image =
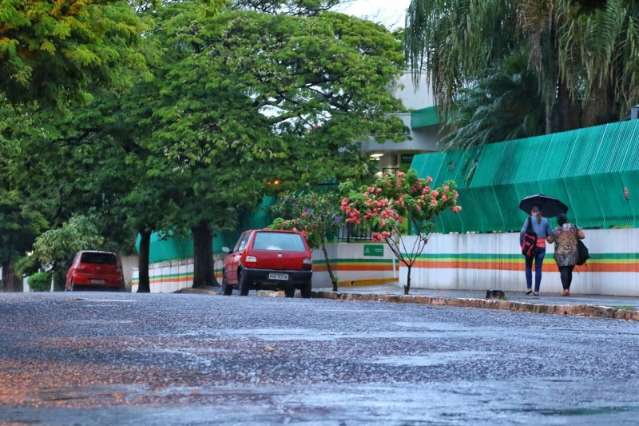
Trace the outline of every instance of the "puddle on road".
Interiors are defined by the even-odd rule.
[[[254,329],[223,329],[214,334],[220,336],[251,337],[266,341],[294,341],[298,340],[319,341],[324,341],[333,340],[341,337],[339,333],[332,333],[313,329],[295,328],[258,328]]]
[[[375,358],[367,363],[380,364],[399,367],[423,367],[444,365],[456,362],[464,361],[485,360],[497,356],[497,354],[491,352],[471,351],[456,351],[452,352],[437,352],[423,355],[407,356],[388,356]]]
[[[135,300],[127,299],[102,299],[92,298],[78,297],[75,297],[71,298],[66,298],[63,300],[68,301],[76,301],[89,302],[97,304],[108,303],[135,303]]]
[[[599,424],[634,425],[639,408],[634,397],[626,391],[639,386],[638,380],[620,383],[564,377],[560,388],[547,379],[527,379],[500,381],[378,384],[292,385],[167,386],[158,388],[141,385],[112,385],[49,389],[43,389],[39,395],[40,401],[56,404],[59,408],[14,408],[0,407],[0,418],[16,421],[41,422],[58,425],[74,424],[167,425],[194,423],[242,424],[252,423],[269,424],[303,423],[308,424],[402,425],[409,424],[483,424],[500,425],[523,424]],[[86,408],[63,408],[75,402]],[[97,404],[104,408],[92,408],[88,417],[86,409]]]
[[[106,320],[95,319],[91,320],[69,320],[65,322],[69,324],[88,325],[107,325],[126,324],[130,324],[134,322],[131,320]]]
[[[316,308],[312,311],[319,313],[352,313],[356,314],[385,313],[393,312],[392,310],[380,309],[368,309],[364,310],[360,309],[336,308]]]
[[[466,328],[457,324],[434,323],[396,323],[404,325],[409,330],[377,330],[347,331],[341,332],[324,330],[300,328],[266,328],[244,329],[227,329],[203,331],[182,334],[182,336],[194,336],[218,338],[232,337],[243,338],[253,338],[265,341],[330,341],[340,339],[416,339],[451,338],[451,333],[455,333],[454,338],[503,337],[503,333],[496,330],[485,328]]]
[[[84,401],[99,401],[102,403],[125,402],[127,400],[144,395],[147,391],[147,387],[143,385],[94,385],[92,386],[64,387],[54,388],[45,388],[41,389],[30,397],[30,401],[61,402]]]

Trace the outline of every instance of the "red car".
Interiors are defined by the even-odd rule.
[[[262,229],[245,231],[240,237],[233,251],[226,255],[224,260],[223,281],[223,295],[231,295],[234,288],[238,288],[241,296],[247,296],[250,289],[284,289],[286,297],[293,297],[296,289],[300,289],[302,297],[307,298],[311,296],[312,261],[312,252],[302,234],[298,232]]]
[[[98,251],[82,251],[77,253],[70,268],[67,272],[65,290],[70,291],[80,288],[97,289],[124,290],[124,279],[120,260],[115,253]]]

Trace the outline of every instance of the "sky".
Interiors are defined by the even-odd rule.
[[[376,22],[381,23],[391,29],[396,29],[404,26],[404,19],[406,10],[410,4],[410,0],[346,0],[343,4],[338,7],[340,11]]]

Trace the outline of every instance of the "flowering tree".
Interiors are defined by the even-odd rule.
[[[279,216],[270,227],[274,229],[296,230],[303,233],[311,247],[321,249],[324,256],[326,266],[334,291],[338,291],[338,281],[327,253],[328,238],[339,230],[342,223],[342,217],[337,206],[339,198],[335,194],[329,193],[302,192],[282,195],[273,210]]]
[[[364,186],[357,190],[347,188],[349,195],[341,200],[341,210],[345,213],[347,223],[359,224],[363,222],[369,225],[373,231],[372,238],[376,241],[384,241],[399,261],[407,267],[407,280],[404,289],[406,295],[410,291],[412,267],[425,248],[433,227],[433,220],[447,208],[456,213],[462,210],[457,203],[458,197],[454,182],[448,182],[437,188],[432,188],[432,178],[419,179],[413,171],[406,173],[401,172],[382,175],[370,186]],[[418,235],[410,245],[401,230],[407,230],[409,226]]]

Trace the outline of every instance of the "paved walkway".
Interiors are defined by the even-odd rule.
[[[547,305],[585,305],[632,308],[639,311],[639,298],[635,297],[623,297],[592,295],[576,295],[568,297],[563,297],[556,293],[542,293],[540,297],[527,296],[522,292],[506,292],[506,298],[508,301]],[[485,292],[475,291],[435,290],[412,288],[410,294],[415,295],[434,297],[453,298],[464,298],[485,299]],[[397,284],[389,284],[380,286],[354,287],[343,287],[338,290],[342,293],[371,294],[380,294],[403,295],[403,287]],[[316,289],[319,290],[330,291],[330,289]]]

